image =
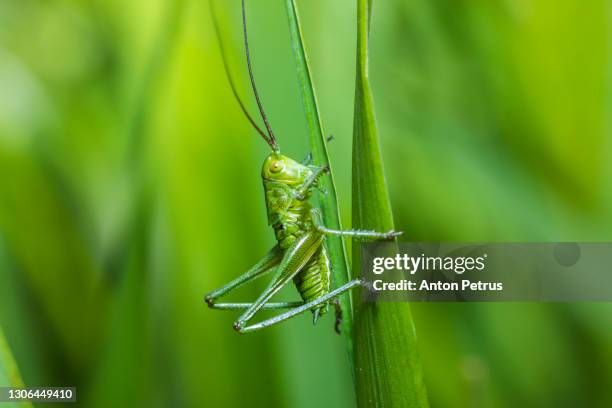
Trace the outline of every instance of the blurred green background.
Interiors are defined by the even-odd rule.
[[[233,313],[207,310],[202,296],[249,268],[274,242],[267,224],[259,171],[268,147],[254,135],[231,96],[213,34],[207,1],[171,0],[0,0],[0,322],[26,385],[76,385],[80,406],[353,407],[352,382],[342,339],[334,334],[330,317],[313,327],[306,316],[253,335],[239,336],[231,328]],[[612,237],[612,65],[612,6],[609,1],[549,0],[376,0],[372,30],[371,72],[388,179],[398,228],[412,241],[610,241]],[[430,400],[433,407],[612,407],[612,306],[605,304],[418,304],[413,307]],[[339,188],[343,219],[350,220],[350,164],[354,83],[356,11],[354,1],[299,0],[325,131],[336,136],[330,150]],[[255,73],[270,120],[284,152],[301,159],[307,152],[307,131],[297,87],[283,1],[247,1]],[[223,34],[231,45],[232,70],[247,97],[238,2],[219,2]],[[237,292],[236,299],[253,300],[265,281]]]

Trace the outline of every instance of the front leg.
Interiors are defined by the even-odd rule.
[[[308,153],[305,157],[301,162],[301,164],[305,166],[309,166],[312,164],[313,160],[313,158],[312,153]]]
[[[328,228],[322,224],[317,209],[312,209],[311,216],[316,229],[326,235],[331,235],[348,237],[357,238],[365,240],[391,240],[403,234],[403,231],[395,231],[393,230],[385,232],[381,232],[368,230],[337,230]]]
[[[311,165],[313,161],[313,158],[312,153],[308,153],[301,163],[302,165],[307,166]],[[335,139],[334,138],[334,137],[331,133],[327,138],[326,140],[328,143]]]
[[[329,166],[325,165],[327,166],[316,167],[313,172],[313,173],[300,187],[295,194],[296,198],[303,201],[305,197],[308,192],[322,175],[329,172]]]

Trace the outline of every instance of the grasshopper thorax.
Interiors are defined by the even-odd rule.
[[[278,182],[292,186],[304,183],[312,174],[312,170],[311,169],[292,159],[277,152],[274,152],[267,156],[263,164],[261,174],[264,181]]]

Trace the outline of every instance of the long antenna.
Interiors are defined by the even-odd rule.
[[[261,116],[263,120],[268,133],[271,146],[274,151],[279,151],[279,148],[276,139],[269,123],[261,102],[257,88],[252,70],[249,48],[247,29],[246,17],[245,4],[245,0],[242,0],[242,9],[243,27],[245,50],[247,62],[248,69],[250,80],[254,94]]]
[[[233,94],[241,109],[251,124],[273,150],[275,145],[266,133],[258,126],[253,118],[247,110],[245,105],[237,92],[237,88],[233,80],[233,78],[230,72],[226,50],[224,42],[223,42],[214,5],[215,1],[211,0],[210,5],[214,28],[219,45],[222,58],[222,61],[227,78]]]

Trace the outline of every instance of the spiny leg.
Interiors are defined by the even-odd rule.
[[[361,280],[354,280],[345,284],[329,293],[318,298],[310,302],[264,321],[254,324],[250,326],[242,327],[240,331],[242,333],[246,333],[259,330],[280,323],[323,304],[349,290],[362,284]]]
[[[321,176],[329,171],[329,166],[322,166],[314,169],[313,174],[301,185],[296,194],[297,198],[302,199],[304,198],[306,194],[313,186],[316,182]]]
[[[209,307],[214,308],[216,299],[220,298],[229,292],[243,285],[272,271],[274,267],[280,263],[283,253],[279,246],[276,245],[255,265],[245,273],[222,287],[206,295],[205,300]]]
[[[313,161],[313,158],[312,153],[308,153],[304,159],[301,162],[302,165],[307,166],[311,165]],[[335,139],[335,138],[331,133],[326,139],[326,140],[328,143]]]
[[[306,166],[310,166],[313,162],[313,156],[311,152],[309,152],[301,162],[302,165]]]
[[[299,240],[286,251],[280,264],[277,269],[277,273],[271,283],[253,304],[238,318],[234,324],[235,331],[243,332],[243,326],[278,292],[306,265],[321,246],[324,236],[316,231],[311,231],[302,236]]]
[[[330,229],[326,227],[322,226],[317,226],[317,229],[321,232],[327,235],[333,235],[347,237],[358,238],[366,240],[389,240],[399,236],[404,233],[400,231],[396,231],[392,230],[387,232],[381,232],[366,230],[338,230]]]
[[[318,209],[314,208],[311,211],[312,219],[318,231],[326,235],[332,235],[356,238],[360,238],[366,240],[390,240],[403,234],[403,232],[391,230],[392,231],[382,232],[366,230],[337,230],[328,228],[321,223]]]
[[[274,309],[272,310],[281,309],[290,309],[301,306],[305,303],[301,301],[296,301],[294,302],[286,302],[270,303],[266,303],[260,308],[265,310]],[[253,305],[253,303],[214,303],[211,307],[215,309],[224,310],[242,310],[247,309]]]

